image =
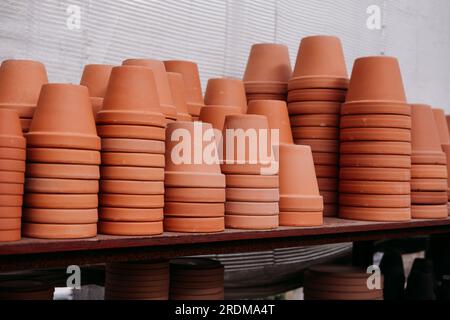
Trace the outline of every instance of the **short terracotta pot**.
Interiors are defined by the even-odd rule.
[[[158,209],[164,207],[164,195],[135,195],[113,194],[99,194],[99,201],[102,207],[124,208],[137,209]]]
[[[360,168],[354,167],[352,168],[340,168],[340,179],[345,180],[373,181],[392,181],[407,182],[411,180],[411,169],[389,168]]]
[[[7,108],[16,110],[21,118],[32,118],[38,100],[42,85],[46,84],[48,82],[47,73],[44,65],[38,61],[26,60],[4,60],[0,67],[0,109]]]
[[[55,164],[32,163],[28,163],[26,169],[26,174],[27,178],[37,178],[60,179],[68,179],[91,180],[98,180],[100,177],[100,170],[98,166],[92,165],[77,165]]]
[[[98,225],[98,232],[101,234],[113,235],[122,236],[143,236],[158,235],[163,233],[163,222],[112,222],[100,221]]]
[[[176,202],[165,202],[164,213],[165,217],[181,217],[202,218],[219,217],[223,217],[225,212],[225,208],[223,203],[198,203]]]
[[[279,218],[279,222],[280,226],[295,227],[306,227],[319,226],[323,225],[323,215],[322,210],[318,212],[280,212]]]
[[[165,201],[169,202],[173,202],[204,203],[221,203],[225,202],[225,188],[165,188]]]
[[[98,213],[97,209],[86,209],[82,210],[68,209],[64,210],[56,209],[37,209],[25,208],[23,214],[23,220],[27,222],[33,223],[44,224],[70,224],[68,225],[76,224],[96,224],[98,221]]]
[[[101,162],[100,152],[91,150],[64,149],[44,148],[28,148],[26,154],[27,160],[31,163],[63,164],[78,165],[99,165]]]
[[[450,144],[450,137],[449,130],[446,119],[445,112],[443,109],[439,109],[435,108],[433,111],[434,116],[438,132],[440,139],[441,144]]]
[[[49,179],[31,178],[27,178],[26,181],[25,188],[26,192],[35,193],[42,193],[65,194],[94,194],[99,192],[99,184],[98,180],[80,180],[58,179]]]
[[[48,194],[26,193],[24,197],[24,203],[25,207],[30,208],[55,209],[96,209],[98,206],[98,198],[97,194]]]
[[[152,70],[155,80],[162,113],[168,118],[177,119],[177,113],[175,105],[173,101],[172,95],[168,78],[165,66],[163,62],[161,61],[149,59],[128,59],[123,61],[123,65],[128,65],[141,66],[146,67]]]
[[[90,65],[85,65],[81,79],[80,85],[88,87],[90,97],[92,102],[94,115],[101,110],[103,103],[103,99],[106,93],[107,88],[113,65],[99,64],[88,64]]]
[[[7,109],[0,109],[0,147],[2,148],[25,149],[26,144],[25,139],[23,136],[18,114],[16,111]]]
[[[330,166],[337,166],[339,163],[339,154],[335,153],[317,152],[313,152],[313,158],[315,165]]]
[[[24,192],[24,185],[22,184],[8,183],[4,183],[0,181],[0,194],[5,195],[22,195]]]
[[[250,188],[271,189],[275,189],[279,188],[279,179],[278,175],[271,176],[259,175],[232,175],[230,174],[226,176],[226,184],[227,188]]]
[[[234,188],[226,187],[226,201],[245,202],[279,202],[279,189],[262,189],[240,188]]]
[[[322,114],[339,115],[341,111],[341,103],[337,102],[329,101],[305,101],[301,102],[290,102],[288,105],[288,110],[290,115],[307,115],[314,114],[312,115]]]
[[[351,154],[344,154],[340,156],[340,168],[353,167],[357,167],[380,168],[384,167],[391,168],[404,168],[411,169],[411,157],[403,155],[389,155]]]
[[[152,140],[165,141],[165,129],[160,127],[142,126],[118,125],[101,125],[97,127],[98,135],[102,138],[114,138],[137,139],[145,139]]]
[[[182,74],[178,73],[171,72],[167,72],[167,76],[169,81],[170,88],[174,105],[175,105],[177,113],[177,121],[192,121],[192,118],[190,114],[188,109],[186,92],[184,80]]]
[[[138,139],[128,139],[110,138],[106,138],[101,140],[102,152],[122,152],[154,154],[165,154],[165,145],[163,141],[152,140]]]
[[[257,86],[258,84],[265,85],[270,84],[274,85],[278,84],[279,88],[277,91],[276,87],[269,92],[286,92],[287,88],[287,81],[291,78],[292,72],[288,48],[287,46],[279,44],[269,44],[262,43],[260,44],[254,44],[251,49],[243,79],[246,85],[246,86],[250,85]],[[247,92],[253,92],[253,91],[248,88],[247,88]]]
[[[0,231],[0,243],[3,242],[13,242],[21,240],[21,229],[16,229],[18,230],[14,230]]]
[[[379,101],[387,101],[406,102],[406,98],[399,64],[396,58],[384,56],[373,56],[360,58],[355,60],[351,77],[346,102],[374,100]]]
[[[327,127],[296,127],[292,129],[293,138],[298,139],[309,139],[330,140],[339,140],[339,128]]]
[[[356,207],[384,208],[386,207],[393,208],[409,208],[411,204],[411,199],[410,195],[377,195],[369,194],[371,195],[357,194],[345,194],[341,193],[339,197],[339,204],[343,206]]]
[[[407,142],[411,142],[411,130],[407,129],[389,128],[346,128],[340,130],[340,140],[343,141],[392,141]]]
[[[29,132],[26,136],[28,147],[35,147],[66,148],[96,150],[100,150],[100,139],[97,135],[94,117],[89,97],[88,89],[83,86],[67,84],[46,84],[42,88],[38,103]]]
[[[25,161],[21,160],[6,160],[0,159],[0,171],[10,171],[21,172],[25,172]]]
[[[19,160],[24,161],[26,158],[26,151],[25,149],[13,148],[0,147],[0,159],[11,160]]]
[[[188,61],[181,61],[173,60],[171,61],[164,61],[165,67],[168,72],[174,72],[182,74],[184,81],[185,85],[187,102],[189,113],[194,116],[199,116],[201,109],[204,105],[200,77],[198,67],[196,63]]]
[[[444,179],[412,179],[411,182],[411,190],[416,191],[447,191],[448,187],[448,183],[446,178]]]
[[[448,217],[448,205],[446,204],[444,205],[412,205],[411,210],[413,220],[414,219],[447,219]]]
[[[259,115],[266,116],[268,120],[270,129],[273,130],[279,130],[279,143],[293,144],[293,139],[290,125],[289,116],[286,103],[284,101],[266,100],[257,100],[249,103],[248,114],[254,114]]]
[[[23,236],[31,238],[46,239],[74,239],[91,238],[97,236],[97,224],[64,225],[52,224],[46,224],[24,223],[22,228]]]
[[[442,205],[446,203],[448,203],[448,197],[447,192],[441,191],[432,191],[428,192],[420,191],[412,191],[411,194],[411,202],[412,204],[423,205]]]
[[[385,221],[392,222],[403,221],[407,221],[411,220],[411,208],[375,208],[353,207],[340,206],[339,217],[343,219],[357,220],[370,221]]]
[[[411,129],[412,125],[412,121],[410,116],[394,115],[381,115],[374,114],[370,115],[349,115],[341,117],[341,128],[366,128],[364,127],[373,128],[394,128]]]
[[[279,207],[278,202],[263,202],[265,203],[259,202],[237,202],[227,201],[225,204],[225,209],[226,215],[233,215],[256,216],[273,216],[279,214]]]
[[[136,167],[142,167],[165,168],[165,156],[161,154],[150,154],[138,153],[102,152],[101,157],[101,161],[102,165],[107,166],[113,166]]]
[[[24,173],[20,172],[6,171],[0,171],[0,180],[3,184],[4,183],[23,184],[25,181]]]
[[[379,155],[398,155],[411,156],[412,150],[411,143],[405,142],[376,141],[353,141],[349,142],[344,142],[340,144],[341,155],[346,154]]]
[[[339,88],[346,89],[349,83],[343,50],[339,38],[331,36],[311,36],[302,38],[299,49],[296,64],[292,77],[289,82],[289,90],[305,88]]]
[[[173,217],[165,217],[164,222],[164,230],[171,232],[194,233],[210,233],[221,232],[225,230],[225,226],[224,217],[214,218],[195,218]]]
[[[316,101],[321,101],[338,102],[343,103],[346,99],[346,95],[347,91],[339,89],[301,89],[297,90],[289,91],[287,100],[289,103],[293,102]]]
[[[102,166],[100,169],[100,175],[102,180],[119,180],[142,181],[164,181],[164,168],[138,167],[130,167],[108,166]]]
[[[412,112],[410,105],[403,102],[387,101],[377,101],[373,100],[371,101],[365,101],[347,102],[342,104],[341,113],[343,115],[397,115],[411,116]]]
[[[222,106],[230,106],[239,107],[242,113],[247,113],[247,101],[245,89],[244,84],[241,80],[237,79],[225,78],[215,78],[213,79],[209,79],[205,93],[204,99],[205,105]]]
[[[409,195],[411,191],[411,186],[409,182],[395,182],[373,181],[360,181],[340,180],[339,189],[340,193],[364,194],[383,195]]]
[[[224,125],[226,116],[231,115],[240,114],[242,113],[240,108],[233,106],[205,106],[200,113],[200,121],[211,124],[213,128],[222,132]]]
[[[447,179],[448,175],[447,166],[441,165],[412,165],[411,174],[412,178],[417,179]]]
[[[269,230],[278,228],[279,224],[279,215],[267,216],[258,216],[236,215],[225,215],[225,224],[226,228],[236,229],[259,230]]]
[[[100,185],[100,189],[102,193],[117,194],[123,194],[146,195],[160,195],[164,194],[164,182],[144,181],[135,181],[113,180],[101,180]]]
[[[312,150],[313,153],[321,152],[328,153],[339,153],[339,141],[337,140],[331,140],[311,139],[296,139],[294,140],[295,144],[302,145],[310,146]]]
[[[164,214],[162,208],[152,209],[146,209],[124,208],[103,207],[99,209],[99,215],[100,219],[104,221],[121,222],[149,222],[162,221]]]
[[[290,122],[292,127],[333,127],[338,128],[339,126],[340,116],[337,114],[303,114],[305,115],[290,116]]]
[[[1,219],[6,218],[20,218],[22,215],[22,209],[21,205],[13,206],[6,206],[5,207],[6,203],[2,203],[2,206],[0,206],[0,217]],[[4,200],[11,196],[7,195],[5,196],[0,196],[0,200]]]

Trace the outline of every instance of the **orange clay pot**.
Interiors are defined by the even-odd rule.
[[[169,81],[170,88],[174,105],[175,105],[177,113],[177,121],[192,121],[192,117],[189,113],[187,102],[186,92],[184,80],[182,74],[178,73],[171,72],[167,72],[167,76]]]
[[[25,172],[25,161],[19,160],[4,160],[0,159],[0,171],[10,171],[21,172]]]
[[[2,183],[0,180],[0,194],[5,195],[22,195],[24,192],[24,186],[23,184],[7,183]]]
[[[349,154],[378,155],[399,155],[410,156],[412,152],[412,148],[411,143],[405,142],[376,141],[352,141],[350,142],[343,142],[340,146],[341,154]]]
[[[267,216],[258,216],[236,215],[225,215],[225,224],[226,228],[235,229],[260,230],[269,230],[278,228],[279,224],[279,215]]]
[[[107,166],[113,166],[136,167],[144,167],[165,168],[165,156],[161,154],[151,154],[137,153],[103,152],[101,155],[101,161],[102,165]]]
[[[8,218],[4,219],[1,219],[0,222],[0,231],[16,230],[21,228],[21,219],[19,218]]]
[[[217,106],[230,106],[239,107],[242,113],[247,113],[247,102],[245,89],[244,84],[241,80],[237,79],[221,78],[216,78],[214,79],[209,79],[205,93],[204,100],[206,106],[210,105]]]
[[[330,153],[339,153],[339,141],[337,140],[330,140],[310,139],[296,139],[294,140],[295,144],[302,145],[310,146],[312,150],[313,153],[319,152]]]
[[[90,97],[92,102],[94,115],[101,110],[103,103],[103,99],[106,93],[107,88],[113,65],[99,64],[88,64],[90,65],[85,65],[81,79],[80,85],[88,87]]]
[[[338,128],[339,126],[340,116],[337,114],[304,114],[306,115],[290,116],[290,122],[292,127],[334,127]]]
[[[226,201],[249,202],[275,202],[279,201],[279,189],[267,189],[235,188],[231,188],[227,187],[226,190]]]
[[[149,222],[162,221],[164,216],[163,210],[162,208],[152,209],[118,208],[108,207],[103,207],[99,209],[99,218],[104,221],[121,222]]]
[[[411,171],[411,175],[413,179],[447,179],[448,175],[447,166],[441,165],[413,165]]]
[[[365,115],[369,114],[374,115],[398,115],[411,116],[412,112],[410,105],[404,102],[386,101],[377,101],[374,100],[370,101],[365,101],[347,102],[342,104],[341,113],[343,115]]]
[[[339,179],[331,178],[317,178],[318,185],[321,192],[326,191],[330,191],[334,192],[338,190],[339,188]]]
[[[222,217],[224,216],[225,209],[223,203],[197,203],[175,202],[165,202],[164,213],[165,217],[182,217],[199,218]]]
[[[346,102],[374,100],[379,101],[387,101],[406,102],[406,98],[399,64],[396,58],[384,56],[373,56],[356,59],[354,64],[350,82]]]
[[[287,101],[290,103],[294,102],[317,101],[341,102],[345,102],[347,91],[338,89],[302,89],[298,90],[289,91],[288,94]]]
[[[450,145],[442,145],[443,150],[446,155],[447,161],[447,171],[448,175],[447,178],[449,182],[450,180]],[[449,201],[450,199],[450,185],[448,189]]]
[[[200,113],[200,121],[211,124],[213,128],[222,132],[224,125],[226,116],[230,115],[241,114],[241,110],[239,107],[231,106],[205,106]]]
[[[9,214],[10,207],[21,207],[23,203],[23,199],[22,195],[4,195],[0,194],[0,208],[5,208],[1,210],[3,211],[2,215],[4,216],[8,216]],[[11,209],[14,211],[15,213],[15,209]]]
[[[339,115],[341,110],[341,103],[337,102],[329,101],[305,101],[301,102],[290,102],[288,105],[288,110],[290,115],[306,115],[315,114],[313,115],[322,114]]]
[[[340,180],[339,190],[341,193],[364,194],[372,194],[381,195],[385,194],[398,195],[409,195],[411,191],[411,186],[409,182],[395,182],[373,181],[354,181]]]
[[[295,139],[309,139],[313,140],[317,139],[322,140],[339,140],[339,128],[325,127],[296,127],[292,129],[292,133]]]
[[[164,207],[164,195],[135,195],[113,194],[101,194],[99,197],[99,201],[102,207],[124,208],[147,209],[156,209]]]
[[[313,152],[313,158],[315,165],[333,166],[337,166],[339,163],[339,154],[335,153],[315,152]]]
[[[102,138],[114,138],[137,139],[143,139],[165,141],[165,129],[160,127],[142,126],[118,125],[101,125],[97,127],[98,135]]]
[[[103,180],[120,180],[143,181],[164,181],[164,168],[138,167],[130,167],[108,166],[102,166],[100,169],[100,175]]]
[[[247,93],[247,102],[250,102],[254,100],[277,100],[286,101],[286,94],[255,94],[257,93],[253,94]]]
[[[416,191],[447,191],[448,187],[448,183],[446,178],[444,179],[412,179],[411,182],[411,190]]]
[[[0,147],[0,159],[9,160],[19,160],[24,161],[26,158],[26,151],[25,149],[13,148]]]
[[[164,230],[170,232],[195,233],[211,233],[220,232],[224,231],[225,227],[224,219],[223,217],[215,218],[197,218],[165,217],[164,222]]]
[[[360,154],[356,155],[348,154],[350,155],[342,154],[340,157],[340,168],[349,167],[369,167],[380,168],[384,167],[389,168],[411,168],[411,157],[404,155],[380,155]]]
[[[345,194],[341,193],[339,197],[339,204],[343,206],[360,207],[367,207],[376,208],[380,207],[382,208],[386,207],[393,208],[406,208],[410,207],[411,203],[411,197],[408,195],[379,195],[349,194]]]
[[[323,215],[322,210],[318,212],[280,212],[279,219],[280,226],[295,227],[306,227],[319,226],[323,225]]]
[[[310,36],[302,39],[301,41],[296,64],[292,78],[289,82],[289,90],[308,88],[339,88],[346,89],[349,82],[342,45],[339,38],[331,36]]]
[[[163,222],[135,222],[137,223],[129,222],[112,222],[100,221],[98,225],[98,233],[103,234],[121,236],[143,236],[158,235],[163,233]]]
[[[52,224],[44,224],[24,223],[22,228],[23,232],[23,236],[31,238],[46,239],[74,239],[91,238],[97,236],[97,224],[64,225]]]
[[[25,137],[24,139],[18,115],[16,111],[7,109],[0,109],[0,148],[6,148],[25,149],[26,145]]]
[[[443,191],[432,191],[428,192],[420,191],[412,191],[411,194],[411,202],[412,204],[423,205],[441,205],[447,203],[448,203],[448,196],[447,192]]]
[[[100,185],[100,189],[102,193],[116,194],[153,195],[159,195],[164,194],[164,182],[144,181],[135,181],[113,180],[101,180]]]
[[[24,197],[24,203],[25,207],[31,208],[54,209],[94,209],[98,207],[98,194],[48,194],[26,193]]]
[[[204,106],[204,102],[202,92],[200,77],[198,67],[196,63],[188,61],[181,61],[173,60],[171,61],[164,61],[165,67],[168,72],[174,72],[182,74],[184,80],[186,92],[186,96],[189,113],[194,116],[199,116],[201,108]]]
[[[411,129],[412,125],[412,121],[410,116],[398,115],[389,115],[371,114],[369,115],[349,115],[341,117],[341,128],[394,128]]]
[[[340,168],[340,179],[345,180],[373,181],[392,181],[407,182],[411,180],[411,169],[389,168],[358,168]]]
[[[26,174],[27,178],[71,179],[88,180],[98,180],[100,177],[100,170],[98,166],[92,165],[77,165],[55,164],[29,163],[28,162],[26,170]]]
[[[64,210],[56,209],[33,209],[25,208],[23,214],[23,220],[27,222],[42,224],[70,224],[96,224],[98,221],[98,214],[97,209],[72,210],[68,209]]]
[[[80,165],[98,165],[101,163],[100,152],[96,151],[88,150],[64,149],[42,148],[28,148],[26,154],[27,160],[31,163],[63,164]]]
[[[225,209],[226,215],[234,215],[255,216],[273,216],[279,214],[279,207],[278,202],[235,202],[227,201],[225,204]]]
[[[0,231],[0,243],[3,242],[13,242],[21,240],[21,229],[16,229],[18,230],[14,230]],[[12,295],[8,294],[8,298],[9,297]]]
[[[4,171],[0,171],[0,181],[3,183],[8,183],[23,184],[25,180],[23,172]]]
[[[411,208],[412,218],[415,219],[447,219],[449,215],[448,214],[448,206],[449,205],[446,204],[442,205],[413,205]]]
[[[411,142],[411,130],[407,129],[389,128],[347,128],[340,130],[340,140],[343,141],[392,141],[407,142]]]
[[[316,175],[319,178],[337,178],[339,175],[339,167],[337,166],[331,166],[315,165]]]
[[[179,202],[198,203],[196,202],[205,203],[221,203],[225,202],[225,188],[165,188],[165,201],[172,202]]]
[[[161,108],[163,113],[167,118],[172,119],[177,119],[177,111],[173,101],[172,95],[166,69],[162,61],[147,59],[129,59],[124,61],[123,60],[123,65],[130,65],[141,66],[146,67],[152,70],[155,80]]]
[[[433,112],[436,124],[440,139],[441,144],[450,144],[450,139],[449,130],[446,119],[445,112],[443,109],[439,109],[435,108],[437,109],[433,109]]]
[[[279,130],[279,143],[293,144],[293,139],[292,134],[287,107],[285,101],[265,100],[259,100],[250,102],[248,108],[248,114],[254,114],[259,115],[266,116],[269,123],[269,128],[272,130]]]
[[[279,179],[278,175],[271,176],[257,175],[230,175],[232,174],[226,176],[226,184],[227,188],[254,188],[271,189],[279,187]]]
[[[100,150],[100,139],[97,135],[92,108],[89,98],[88,89],[83,86],[67,84],[48,84],[43,86],[35,113],[29,132],[26,136],[28,147],[66,148],[96,150]]]
[[[128,139],[110,138],[106,138],[101,140],[102,152],[117,152],[134,153],[157,154],[165,154],[165,145],[163,141],[150,140],[142,139]]]
[[[5,206],[6,204],[7,203],[3,203],[0,207],[0,219],[7,218],[20,218],[22,215],[22,209],[21,205],[8,207],[9,206]],[[9,197],[11,196],[7,195],[5,196],[0,196],[0,200],[4,200]]]
[[[411,220],[411,208],[372,208],[354,207],[350,207],[340,206],[339,217],[342,219],[358,220],[367,221],[383,221],[392,222],[403,221],[407,221]]]
[[[48,82],[47,73],[44,65],[40,62],[29,60],[4,60],[0,67],[0,109],[6,108],[16,110],[21,118],[32,119],[42,86]]]
[[[26,192],[33,193],[39,193],[62,194],[94,194],[99,192],[99,184],[98,180],[86,180],[50,179],[46,179],[26,178],[25,188]]]

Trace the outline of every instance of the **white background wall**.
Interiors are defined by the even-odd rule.
[[[343,42],[349,69],[357,56],[383,54],[397,56],[401,63],[405,84],[410,102],[423,102],[450,109],[450,1],[445,0],[115,0],[22,0],[1,0],[0,5],[0,59],[15,58],[28,58],[40,60],[46,64],[51,82],[78,82],[85,63],[110,63],[119,64],[123,59],[133,57],[150,57],[158,59],[189,59],[199,62],[203,82],[211,77],[226,76],[241,77],[243,72],[251,44],[257,42],[276,42],[288,44],[294,63],[300,39],[304,36],[314,34],[329,34],[339,36]],[[383,26],[382,30],[369,30],[366,25],[367,16],[366,10],[369,5],[378,5],[382,10]],[[67,27],[67,10],[68,5],[78,5],[81,10],[81,28],[72,30]]]

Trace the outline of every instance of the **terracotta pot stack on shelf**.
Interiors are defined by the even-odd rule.
[[[35,280],[30,280],[24,279],[22,280],[8,280],[0,281],[0,300],[21,301],[48,301],[53,300],[54,294],[54,288],[48,284],[44,282]]]
[[[166,156],[165,191],[164,230],[173,232],[206,233],[220,232],[225,229],[224,218],[225,186],[225,177],[220,170],[220,166],[217,156],[217,147],[212,126],[202,122],[179,122],[168,124],[166,135]],[[208,141],[201,139],[209,135]]]
[[[412,199],[412,217],[418,219],[448,218],[448,210],[447,206],[448,202],[448,184],[447,180],[448,176],[446,155],[443,151],[436,121],[431,107],[427,105],[412,104],[412,111],[412,179],[411,183]]]
[[[23,135],[18,113],[14,110],[6,109],[0,109],[0,242],[9,242],[21,240],[21,222],[25,175],[26,143],[25,139]]]
[[[339,123],[341,102],[344,102],[349,82],[342,46],[338,38],[330,36],[310,36],[302,39],[298,53],[297,60],[293,75],[289,81],[288,90],[288,105],[293,135],[296,144],[307,145],[312,148],[316,172],[319,182],[319,188],[325,203],[324,216],[337,216],[338,210],[339,145]]]
[[[383,300],[383,282],[381,279],[380,288],[368,289],[368,279],[369,275],[362,269],[355,267],[340,265],[318,265],[310,268],[305,274],[304,291],[305,300]]]
[[[218,262],[213,260],[198,258],[178,258],[180,259],[175,259],[170,262],[170,300],[224,300],[224,267]]]
[[[398,60],[392,57],[379,56],[359,58],[355,61],[348,92],[346,102],[342,107],[341,127],[340,192],[340,218],[374,221],[402,221],[411,220],[411,107],[407,104]]]
[[[38,103],[30,129],[26,135],[27,145],[27,160],[23,220],[23,235],[32,238],[57,239],[90,238],[97,235],[99,177],[100,152],[101,142],[96,130],[94,117],[87,87],[78,85],[66,84],[46,84],[42,88]]]
[[[80,85],[86,86],[88,88],[91,99],[92,106],[94,114],[95,115],[102,109],[104,96],[105,96],[109,80],[113,65],[99,64],[89,64],[84,67],[83,73],[81,78]]]
[[[23,132],[28,132],[38,100],[42,85],[48,83],[47,73],[44,65],[38,61],[26,60],[4,60],[0,67],[0,109],[14,109],[19,115]]]
[[[188,61],[172,60],[168,61],[164,61],[165,67],[168,72],[173,72],[182,74],[184,80],[186,93],[187,105],[189,113],[192,116],[193,120],[199,120],[200,112],[204,104],[204,103],[200,78],[198,67],[196,63]]]
[[[168,300],[169,296],[169,285],[170,273],[169,262],[164,261],[162,262],[130,262],[112,263],[106,264],[105,291],[105,300]]]
[[[177,115],[176,117],[178,121],[192,121],[192,117],[189,113],[186,97],[186,92],[184,80],[182,74],[173,72],[167,72],[168,79],[171,93],[174,105],[176,109]]]
[[[285,101],[287,92],[287,84],[292,74],[292,69],[289,54],[288,47],[284,45],[278,44],[261,43],[259,44],[254,44],[251,49],[243,79],[248,101],[257,100],[280,100]]]
[[[222,171],[226,176],[226,197],[225,220],[227,228],[260,230],[261,229],[276,229],[279,225],[279,182],[277,162],[273,151],[267,117],[260,115],[248,114],[244,115],[230,115],[226,117],[223,133],[224,138],[232,132],[232,138],[224,139]],[[265,134],[267,139],[257,139]]]
[[[439,132],[440,140],[443,152],[446,154],[447,164],[447,183],[450,179],[450,131],[446,120],[445,111],[442,109],[435,108],[433,111],[435,117],[437,128]],[[448,185],[447,192],[448,196],[448,200],[450,200],[450,185]],[[450,209],[449,205],[449,211]],[[449,214],[450,215],[450,210]]]
[[[145,236],[161,234],[163,230],[165,143],[165,133],[166,121],[165,117],[161,112],[156,83],[151,69],[140,66],[122,66],[113,68],[104,101],[103,108],[97,115],[97,131],[101,138],[102,150],[101,182],[100,189],[100,214],[99,233],[122,236]]]

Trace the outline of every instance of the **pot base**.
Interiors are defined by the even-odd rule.
[[[97,224],[66,225],[52,224],[46,224],[24,223],[23,226],[23,236],[31,238],[44,239],[76,239],[91,238],[97,236]]]
[[[279,227],[279,215],[267,216],[257,216],[235,215],[225,215],[225,224],[227,228],[235,229],[258,230],[268,230],[275,229]]]

